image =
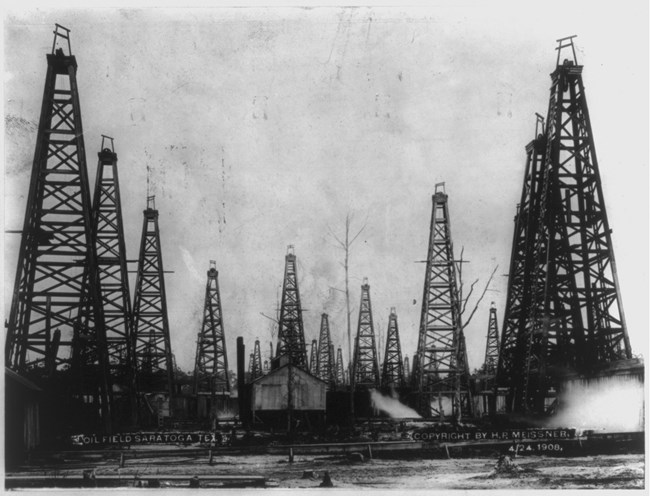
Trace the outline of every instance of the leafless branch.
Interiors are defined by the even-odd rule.
[[[341,248],[345,248],[345,243],[339,239],[330,227],[328,224],[327,228],[329,233],[341,246]]]
[[[485,286],[470,315],[466,322],[463,324],[463,328],[467,326],[470,322],[477,310],[479,305],[484,297],[489,288],[489,286],[498,268],[498,264],[492,272]]]
[[[276,323],[276,324],[280,322],[276,319],[268,316],[261,312],[260,311],[260,315],[261,315],[272,321]]]
[[[349,245],[353,245],[352,244],[359,236],[363,231],[367,225],[368,216],[367,218],[366,216],[366,220],[365,220],[363,225],[357,233],[352,239],[349,243]]]
[[[473,290],[475,286],[479,281],[479,279],[477,279],[471,284],[469,292],[467,296],[464,300],[462,299],[460,300],[463,304],[460,314],[463,315],[466,309],[467,305],[468,302],[472,294]]]

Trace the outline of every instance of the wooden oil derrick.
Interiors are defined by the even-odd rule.
[[[524,354],[520,350],[525,349],[525,332],[519,332],[525,327],[532,302],[533,287],[537,284],[534,280],[536,273],[534,269],[535,251],[535,239],[540,218],[540,200],[543,181],[543,165],[547,139],[544,129],[544,117],[536,113],[535,138],[525,146],[526,160],[521,198],[514,219],[514,228],[508,284],[499,358],[497,369],[497,382],[499,386],[510,390],[510,398],[506,403],[512,406],[512,395],[516,389],[520,389],[519,378],[524,367]]]
[[[462,328],[458,295],[456,263],[453,256],[447,195],[444,188],[444,182],[436,185],[435,193],[432,198],[432,210],[422,309],[415,370],[414,373],[418,396],[417,401],[418,410],[425,417],[451,418],[459,420],[463,417],[472,415],[472,404],[464,337]]]
[[[582,66],[578,65],[572,36],[558,40],[556,69],[551,75],[552,83],[546,120],[545,141],[540,185],[536,189],[525,183],[524,187],[535,192],[533,203],[538,202],[537,224],[531,233],[533,257],[523,257],[513,248],[512,266],[525,265],[532,281],[529,299],[519,311],[518,325],[514,331],[504,328],[502,351],[498,372],[498,385],[508,389],[507,406],[512,411],[539,414],[547,413],[554,408],[557,389],[565,372],[569,371],[587,376],[617,361],[631,358],[631,351],[623,312],[612,244],[582,77]]]
[[[136,365],[138,374],[138,389],[139,393],[160,392],[167,392],[171,398],[173,391],[173,364],[172,357],[162,254],[158,221],[159,212],[155,207],[155,198],[151,195],[147,200],[147,208],[144,212],[143,224],[133,309],[135,352]]]
[[[318,376],[318,366],[319,368],[318,359],[318,344],[316,339],[313,339],[311,344],[310,353],[309,368],[309,372],[313,375]]]
[[[285,270],[281,303],[276,357],[286,356],[292,364],[306,370],[308,369],[301,304],[297,276],[296,258],[292,245],[290,245],[285,259]]]
[[[93,202],[93,227],[95,238],[99,276],[106,334],[110,383],[117,386],[114,395],[114,414],[123,421],[130,417],[132,422],[136,422],[136,376],[133,343],[133,326],[125,241],[122,215],[121,198],[116,154],[114,148],[113,138],[102,136],[101,150],[98,154],[98,165]]]
[[[411,375],[409,357],[405,356],[403,361],[404,381],[405,384],[409,384],[411,379]]]
[[[337,347],[336,371],[336,382],[337,386],[342,386],[346,384],[345,375],[345,369],[343,364],[342,351],[341,347]]]
[[[246,382],[251,382],[254,380],[253,375],[253,371],[254,367],[255,359],[254,353],[250,353],[249,356],[249,366],[248,368]]]
[[[259,339],[256,339],[253,352],[251,355],[251,381],[253,381],[260,377],[264,374],[262,367],[262,361],[261,356],[260,343]]]
[[[92,211],[77,79],[77,62],[71,51],[69,30],[56,24],[51,53],[47,54],[47,70],[30,184],[18,260],[14,290],[8,322],[5,365],[47,389],[49,398],[47,410],[41,414],[52,422],[75,423],[76,427],[111,430],[111,389],[109,385],[109,364],[92,219]]]
[[[381,383],[382,387],[387,388],[400,388],[405,384],[404,373],[397,318],[397,315],[393,306],[390,312],[387,334],[386,345],[382,370]]]
[[[198,338],[194,372],[194,388],[195,394],[204,393],[230,393],[230,384],[223,317],[218,279],[218,272],[216,268],[216,261],[211,260],[207,276],[202,325]]]
[[[361,287],[361,300],[360,304],[358,326],[355,344],[355,349],[352,372],[352,384],[353,388],[358,386],[372,388],[377,388],[380,384],[379,370],[377,358],[376,346],[369,289],[370,289],[367,278],[365,278]]]
[[[333,387],[336,383],[336,373],[334,363],[334,350],[330,335],[329,320],[327,313],[323,313],[321,317],[321,324],[319,337],[318,360],[318,371],[317,376],[331,387]]]
[[[489,313],[488,330],[487,332],[485,357],[482,369],[483,373],[491,376],[495,376],[499,355],[499,335],[496,308],[493,301]]]

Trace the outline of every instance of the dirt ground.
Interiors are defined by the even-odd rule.
[[[159,475],[261,475],[267,477],[267,487],[292,488],[315,488],[320,485],[325,471],[329,472],[335,488],[429,489],[631,489],[644,487],[644,455],[636,454],[566,458],[537,456],[520,457],[512,460],[514,465],[509,472],[495,473],[496,459],[402,460],[372,459],[352,460],[347,456],[296,456],[293,463],[288,463],[287,457],[268,455],[234,456],[215,457],[211,466],[206,458],[180,457],[129,459],[122,469],[114,460],[67,464],[45,467],[24,467],[16,473],[47,475],[79,474],[82,470],[94,468],[96,475],[139,476],[143,478]],[[174,484],[162,482],[162,488]]]

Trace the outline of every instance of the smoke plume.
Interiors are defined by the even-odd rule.
[[[613,376],[589,381],[581,380],[568,381],[560,394],[558,414],[551,419],[549,427],[571,427],[581,429],[588,429],[603,432],[626,432],[643,430],[644,422],[644,395],[643,382],[632,376]]]
[[[372,389],[370,395],[373,407],[388,414],[392,418],[422,418],[416,411],[400,402],[397,398],[383,395],[376,390]]]

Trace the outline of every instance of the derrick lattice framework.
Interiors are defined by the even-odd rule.
[[[354,387],[359,386],[373,388],[379,387],[380,383],[379,369],[376,349],[376,345],[370,296],[370,287],[365,277],[361,289],[361,298],[359,312],[358,328],[356,337],[353,361],[352,379],[351,382]]]
[[[345,371],[342,354],[342,350],[339,346],[337,349],[336,368],[336,382],[338,386],[343,386],[346,382],[345,375]]]
[[[317,375],[318,371],[318,343],[316,339],[313,339],[311,345],[310,351],[309,368],[309,372],[313,375]]]
[[[285,261],[285,269],[279,321],[278,340],[276,351],[276,357],[287,355],[292,364],[307,370],[308,368],[302,313],[297,276],[296,257],[293,251],[293,246],[289,245]]]
[[[250,373],[250,380],[253,381],[260,377],[264,374],[262,366],[262,362],[260,345],[260,341],[256,339],[254,346],[254,350],[250,357],[249,371]]]
[[[393,306],[390,313],[387,334],[386,345],[382,370],[381,383],[382,387],[387,387],[398,388],[404,386],[404,372],[396,311]]]
[[[409,358],[408,356],[405,356],[403,361],[404,381],[405,384],[409,384],[411,379]]]
[[[429,242],[418,344],[415,360],[414,376],[417,393],[417,408],[424,417],[451,417],[458,418],[472,415],[472,404],[464,335],[462,329],[457,284],[456,262],[453,257],[448,206],[448,197],[444,189],[444,182],[436,185],[435,193],[432,198],[432,210]]]
[[[96,234],[96,249],[107,342],[108,357],[111,382],[135,391],[135,371],[133,349],[132,314],[125,243],[117,162],[117,155],[114,150],[112,138],[103,135],[101,150],[98,154],[98,165],[93,202],[93,227]],[[110,142],[110,148],[103,145]]]
[[[501,347],[497,369],[499,386],[509,388],[513,391],[520,385],[518,379],[524,366],[525,331],[519,332],[519,328],[524,330],[532,302],[532,289],[536,283],[534,279],[536,273],[533,269],[535,257],[535,238],[540,218],[540,201],[543,176],[543,164],[547,140],[544,130],[544,118],[537,113],[535,137],[525,148],[526,160],[521,198],[514,219],[514,228],[506,303],[501,340]]]
[[[489,312],[488,330],[487,332],[485,358],[482,369],[482,373],[492,376],[496,375],[496,371],[499,355],[499,336],[497,316],[496,308],[493,302]]]
[[[230,392],[230,385],[224,327],[216,261],[211,260],[207,275],[202,326],[198,337],[194,371],[195,391],[197,393]]]
[[[525,234],[532,238],[533,256],[511,262],[511,266],[528,263],[532,282],[528,306],[520,309],[518,325],[504,323],[502,355],[498,371],[498,384],[509,389],[508,403],[517,412],[545,413],[553,403],[562,372],[568,370],[588,375],[616,361],[632,358],[621,302],[614,256],[582,77],[582,67],[577,62],[572,37],[559,40],[557,66],[551,75],[552,83],[550,94],[540,184],[536,189],[538,206],[537,224],[534,231]],[[513,259],[522,256],[513,249]],[[569,57],[560,63],[562,53]]]
[[[78,89],[76,77],[77,61],[71,53],[69,30],[56,24],[52,51],[47,56],[47,70],[30,184],[21,241],[12,303],[9,315],[5,362],[8,367],[38,383],[54,376],[66,375],[65,385],[73,395],[92,396],[98,405],[105,423],[110,421],[110,392],[107,348],[92,222],[92,211]]]
[[[336,385],[336,378],[334,362],[333,346],[331,342],[329,323],[329,318],[327,313],[323,313],[321,316],[321,324],[319,336],[318,359],[318,367],[317,376],[322,380],[326,382],[330,387]]]
[[[147,200],[147,208],[144,215],[133,310],[134,326],[135,355],[139,386],[139,392],[159,392],[168,391],[171,396],[173,389],[173,365],[164,278],[163,263],[158,222],[159,212],[155,208],[155,198],[151,195]]]

